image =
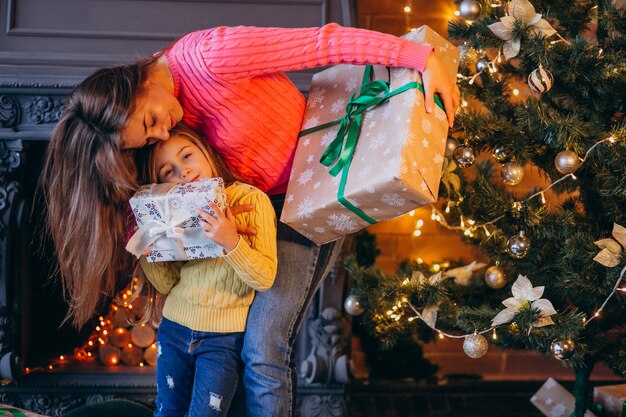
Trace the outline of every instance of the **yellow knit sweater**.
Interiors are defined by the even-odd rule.
[[[226,189],[227,198],[229,205],[254,204],[254,211],[239,214],[235,216],[238,223],[256,228],[256,235],[250,236],[251,248],[241,237],[237,247],[223,257],[176,262],[149,263],[143,256],[140,262],[147,277],[160,293],[167,295],[162,315],[170,320],[197,331],[216,332],[243,332],[245,328],[248,311],[254,297],[254,291],[265,291],[272,286],[276,273],[277,266],[276,243],[276,222],[274,210],[267,195],[253,186],[236,182]]]

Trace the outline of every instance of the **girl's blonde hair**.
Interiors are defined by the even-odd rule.
[[[211,147],[207,145],[197,132],[183,123],[178,123],[170,132],[170,137],[179,136],[187,140],[200,150],[212,167],[217,177],[222,177],[226,186],[236,181],[242,180],[230,170],[219,153]],[[129,300],[118,300],[118,302],[125,303],[132,302],[143,293],[147,300],[142,316],[136,323],[142,324],[151,321],[160,321],[164,298],[147,279],[141,268],[135,268],[133,291]],[[159,183],[155,155],[162,141],[158,143],[139,149],[135,153],[135,159],[139,172],[139,180],[141,184]]]

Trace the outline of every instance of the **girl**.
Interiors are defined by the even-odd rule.
[[[168,139],[171,128],[182,119],[204,137],[224,158],[227,165],[247,182],[268,193],[279,218],[306,101],[284,72],[344,63],[411,67],[422,72],[426,94],[425,103],[427,111],[433,108],[433,94],[440,93],[451,125],[459,100],[459,92],[454,80],[445,75],[442,64],[427,46],[417,45],[391,35],[330,24],[319,28],[293,28],[221,27],[189,33],[155,56],[137,63],[99,70],[83,81],[69,97],[50,141],[43,173],[43,187],[48,209],[47,221],[59,259],[59,268],[69,297],[70,313],[75,325],[82,325],[92,316],[102,295],[113,293],[116,276],[126,271],[128,255],[124,253],[124,221],[127,201],[136,188],[135,168],[125,150]],[[292,415],[294,407],[293,345],[305,311],[323,277],[327,275],[342,241],[317,246],[281,222],[278,226],[278,268],[276,282],[271,290],[258,295],[252,305],[243,347],[245,404],[247,414],[255,417]],[[84,235],[99,237],[85,248]]]
[[[157,394],[155,417],[178,416],[221,416],[226,414],[238,383],[244,332],[249,308],[254,297],[254,291],[266,291],[272,286],[276,272],[276,228],[274,212],[268,197],[258,189],[235,180],[219,156],[203,144],[201,139],[190,129],[180,124],[171,131],[169,140],[153,145],[142,159],[150,182],[180,183],[221,176],[227,185],[226,192],[229,204],[253,204],[256,208],[252,212],[239,215],[238,222],[253,226],[258,233],[251,238],[250,245],[236,232],[235,219],[228,208],[224,215],[214,203],[210,204],[216,216],[200,211],[202,226],[207,237],[224,248],[224,257],[180,262],[148,263],[144,256],[140,260],[141,266],[151,284],[162,294],[166,296],[158,333]]]

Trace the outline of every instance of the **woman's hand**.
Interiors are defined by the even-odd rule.
[[[215,216],[201,210],[196,211],[201,218],[200,223],[206,237],[223,247],[227,253],[233,250],[237,245],[240,238],[237,232],[237,226],[233,215],[230,208],[226,208],[226,214],[222,213],[219,207],[213,202],[209,202],[210,208],[214,211]]]
[[[438,92],[444,105],[445,111],[447,115],[450,127],[453,127],[454,115],[460,103],[460,92],[455,79],[450,79],[445,70],[442,61],[432,52],[427,59],[425,68],[422,74],[422,79],[424,84],[425,94],[425,104],[427,113],[431,113],[434,108],[434,94]]]

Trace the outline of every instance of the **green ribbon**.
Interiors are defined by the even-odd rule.
[[[331,167],[328,174],[335,176],[342,172],[337,198],[340,203],[362,219],[371,224],[375,225],[376,221],[348,201],[344,196],[347,179],[362,124],[363,114],[369,109],[386,102],[392,97],[414,88],[424,94],[424,86],[417,82],[410,82],[391,92],[389,83],[381,80],[369,81],[372,74],[372,65],[367,65],[365,71],[360,89],[352,94],[346,106],[345,115],[329,122],[300,131],[299,138],[339,123],[339,129],[336,137],[329,145],[320,158],[320,163],[327,167]],[[435,96],[435,104],[443,110],[444,106],[439,97]]]
[[[28,417],[23,412],[17,409],[11,408],[0,408],[0,416],[2,416],[6,414],[6,413],[10,413],[15,417]]]

